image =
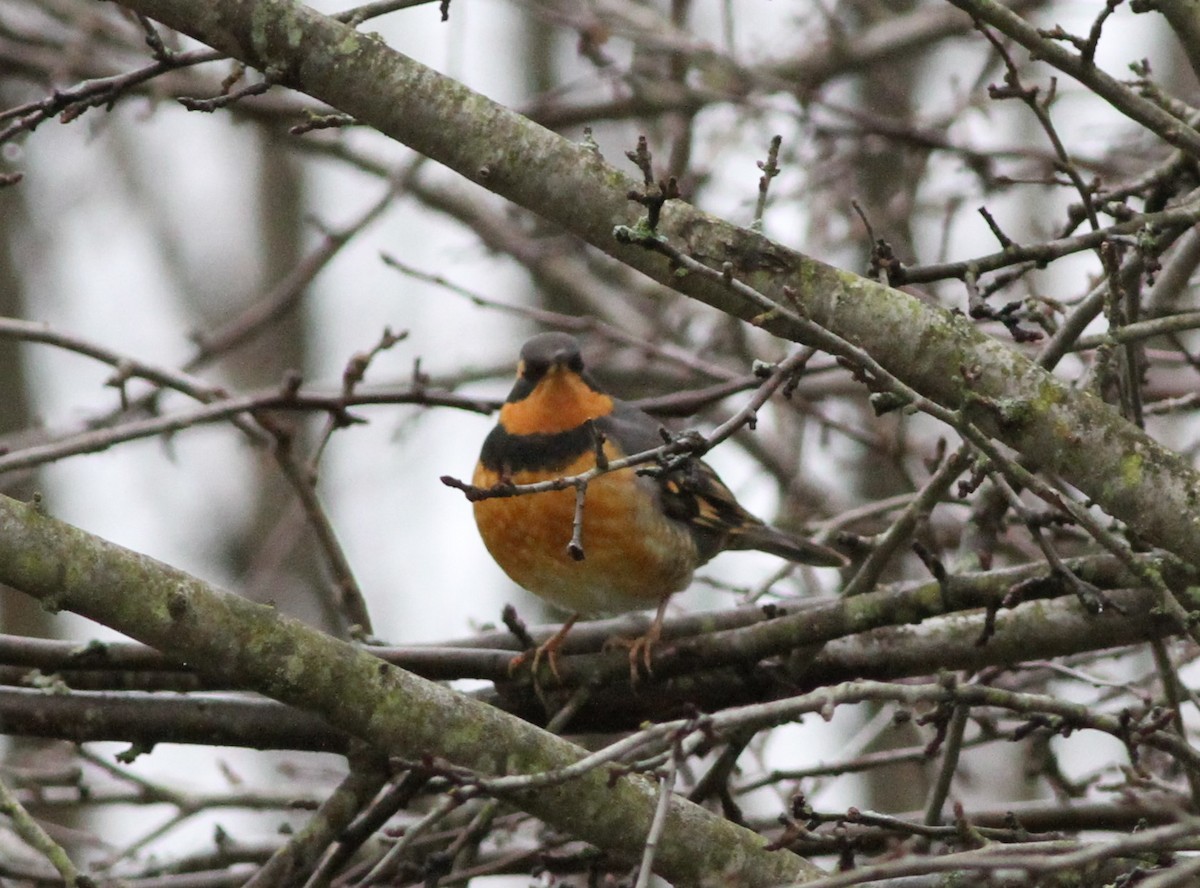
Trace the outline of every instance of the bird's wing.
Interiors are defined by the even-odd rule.
[[[652,487],[666,518],[685,524],[697,545],[700,563],[704,563],[724,549],[757,549],[794,561],[824,566],[843,566],[847,561],[841,554],[826,547],[770,527],[742,507],[714,470],[700,459],[687,458],[670,462],[671,469],[650,465],[641,470],[648,487]],[[624,455],[647,451],[663,445],[662,424],[645,412],[625,402],[614,401],[613,412],[596,421],[597,428]]]
[[[761,526],[761,522],[741,507],[713,469],[699,459],[673,459],[669,470],[662,466],[648,465],[641,470],[648,486],[652,486],[666,517],[686,525],[696,542],[702,564],[730,544],[730,535],[744,527]],[[596,421],[597,428],[625,455],[651,450],[663,445],[662,424],[648,414],[630,404],[617,401],[611,414]]]

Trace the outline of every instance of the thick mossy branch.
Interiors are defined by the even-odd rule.
[[[1135,527],[1139,537],[1200,565],[1200,477],[1178,456],[1158,444],[1097,399],[1069,388],[1005,345],[979,332],[970,321],[858,276],[829,267],[750,232],[711,217],[677,200],[664,207],[657,231],[683,253],[730,275],[858,346],[906,384],[947,409],[969,411],[969,420],[1083,491],[1109,513]],[[635,225],[642,208],[626,198],[634,183],[585,146],[575,144],[396,52],[374,38],[289,0],[223,0],[199,6],[186,0],[123,0],[123,5],[188,34],[252,66],[277,73],[280,82],[306,92],[559,225],[668,286],[745,320],[756,320],[780,336],[802,342],[805,336],[783,314],[773,316],[744,296],[702,275],[677,275],[666,257],[613,238],[614,227]]]
[[[102,540],[44,514],[42,510],[0,496],[0,582],[38,598],[48,607],[76,612],[163,651],[201,672],[319,715],[385,753],[407,759],[437,758],[484,775],[529,774],[559,770],[586,755],[582,748],[498,710],[385,663],[362,650],[318,632],[269,608],[220,591],[174,568]],[[812,878],[821,872],[789,851],[766,852],[762,837],[676,797],[658,848],[655,869],[675,884],[767,886]],[[574,780],[513,794],[509,800],[560,830],[631,861],[638,859],[653,816],[657,794],[654,784],[637,774],[616,775],[601,767]]]

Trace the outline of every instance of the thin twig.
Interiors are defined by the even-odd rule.
[[[942,809],[949,794],[963,745],[965,729],[969,719],[970,710],[968,706],[958,705],[953,710],[943,747],[943,753],[936,780],[930,792],[925,811],[923,823],[930,826],[939,825],[942,821]]]
[[[782,141],[782,135],[774,135],[771,140],[766,161],[757,163],[758,167],[762,172],[758,187],[758,199],[750,229],[761,233],[771,179],[779,175],[778,156]]]
[[[81,873],[76,867],[65,850],[47,834],[45,830],[34,820],[20,803],[4,781],[0,781],[0,812],[5,815],[16,832],[29,846],[42,855],[53,865],[69,888],[90,888],[94,884],[91,878]]]
[[[1166,643],[1161,639],[1153,639],[1149,642],[1164,695],[1172,711],[1174,728],[1186,742],[1187,732],[1183,714],[1182,697],[1180,690],[1182,685],[1167,650]],[[1184,764],[1183,769],[1191,794],[1193,810],[1200,809],[1200,772]]]
[[[660,778],[658,803],[646,839],[637,877],[633,888],[648,888],[652,874],[653,861],[664,829],[676,778],[680,751],[676,746],[668,759],[665,771]]]
[[[317,392],[283,391],[275,388],[210,403],[201,407],[162,416],[126,422],[112,428],[95,430],[66,436],[57,440],[0,455],[0,473],[41,465],[69,456],[98,452],[124,442],[167,434],[202,425],[225,421],[245,413],[263,410],[286,410],[340,413],[351,407],[375,404],[411,404],[433,406],[449,406],[487,415],[497,404],[442,391],[410,388],[359,393],[348,399],[338,395]]]
[[[410,849],[416,839],[467,801],[475,794],[465,789],[460,795],[445,795],[438,800],[431,810],[415,823],[408,826],[399,839],[356,884],[362,888],[378,884],[392,876],[396,865]]]
[[[882,536],[842,591],[844,597],[861,594],[873,588],[896,552],[910,541],[918,525],[945,496],[951,485],[967,467],[969,460],[968,444],[962,446],[943,462]]]
[[[1017,42],[1038,57],[1075,78],[1127,117],[1138,122],[1165,141],[1195,157],[1200,157],[1200,134],[1196,130],[1147,99],[1143,98],[1133,89],[1107,74],[1081,56],[1047,39],[1037,28],[1003,5],[992,0],[949,0],[956,6],[978,21],[986,22]]]
[[[972,268],[980,274],[1025,262],[1046,263],[1075,253],[1097,249],[1105,241],[1133,237],[1148,227],[1168,229],[1179,227],[1186,231],[1200,219],[1200,205],[1193,192],[1173,208],[1155,213],[1142,214],[1132,221],[1119,222],[1104,228],[1078,235],[1022,246],[1016,246],[994,253],[959,261],[908,267],[904,269],[903,277],[894,283],[928,283],[945,279],[960,279]]]
[[[567,552],[574,561],[582,561],[585,557],[582,538],[584,519],[584,509],[588,483],[580,480],[575,486],[576,493],[571,538],[567,546]],[[596,469],[603,469],[598,461]]]

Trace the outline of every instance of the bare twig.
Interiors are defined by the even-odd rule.
[[[674,748],[668,759],[666,769],[659,779],[659,801],[645,843],[644,850],[634,888],[647,888],[650,883],[655,855],[669,809],[669,800],[673,791],[678,768],[679,750]]]
[[[94,883],[91,878],[81,873],[71,860],[66,851],[46,833],[44,829],[33,819],[13,794],[4,781],[0,781],[0,812],[5,815],[20,838],[49,861],[59,873],[68,888],[90,888]]]

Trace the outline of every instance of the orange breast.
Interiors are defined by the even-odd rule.
[[[589,485],[585,501],[582,537],[584,559],[576,562],[566,550],[572,537],[576,495],[574,489],[477,501],[473,508],[482,539],[495,560],[516,583],[561,608],[586,614],[613,613],[654,607],[667,596],[686,587],[698,560],[695,545],[685,527],[666,518],[657,508],[649,479],[639,478],[631,468],[601,476]],[[576,474],[594,465],[594,455],[586,454],[573,464],[550,476],[539,472],[518,472],[510,480],[519,484]],[[497,473],[478,468],[473,483],[487,488],[498,482]]]

